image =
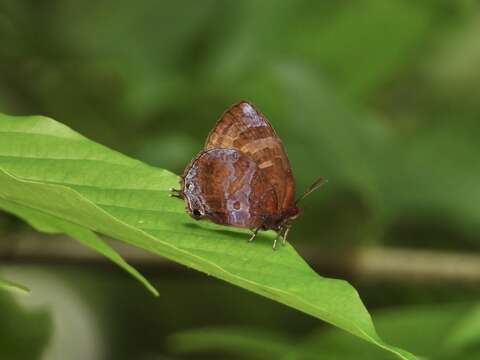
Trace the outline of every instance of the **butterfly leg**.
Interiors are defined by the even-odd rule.
[[[288,234],[291,228],[291,224],[289,224],[285,226],[285,230],[283,231],[282,238],[282,245],[285,246]]]
[[[183,199],[182,191],[177,189],[171,188],[169,188],[170,193],[169,196],[172,197],[176,197],[182,199]]]
[[[277,240],[279,237],[279,235],[277,235],[276,238],[275,238],[272,246],[273,250],[276,250],[276,246]]]
[[[252,236],[248,239],[248,242],[252,242],[255,238],[256,237],[258,232],[260,229],[260,227],[258,227],[254,229],[253,232]]]

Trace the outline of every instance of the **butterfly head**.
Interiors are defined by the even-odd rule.
[[[186,199],[186,204],[187,210],[190,216],[196,220],[200,220],[206,216],[206,211],[205,206],[200,195],[196,189],[196,184],[188,179],[184,179],[181,192],[182,194],[182,198]]]
[[[282,215],[282,220],[280,224],[280,228],[283,228],[286,224],[290,224],[300,216],[301,212],[300,208],[299,208],[295,205],[287,209]]]
[[[271,216],[264,218],[262,229],[267,230],[273,230],[278,233],[282,233],[286,227],[290,227],[294,220],[300,216],[301,210],[295,205],[290,207],[285,210],[279,215],[275,216]]]

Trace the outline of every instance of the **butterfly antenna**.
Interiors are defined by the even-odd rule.
[[[312,183],[299,198],[295,201],[295,205],[296,205],[306,197],[323,185],[329,181],[323,177],[320,177]]]

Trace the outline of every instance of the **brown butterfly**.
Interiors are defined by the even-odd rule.
[[[273,250],[280,236],[284,245],[293,221],[300,215],[297,203],[324,183],[324,179],[320,178],[313,183],[300,198],[295,201],[295,184],[289,160],[281,141],[266,118],[248,102],[242,101],[227,109],[208,136],[203,151],[192,160],[185,170],[181,180],[181,190],[171,189],[172,195],[186,200],[186,211],[195,219],[208,219],[219,224],[251,229],[253,233],[249,241],[255,238],[259,230],[275,230],[278,235],[273,244]]]

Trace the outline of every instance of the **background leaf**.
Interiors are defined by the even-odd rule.
[[[261,359],[273,358],[287,360],[332,359],[352,360],[356,359],[387,360],[395,358],[392,354],[388,354],[373,346],[334,329],[328,330],[321,328],[302,338],[290,336],[286,330],[263,330],[256,328],[246,329],[240,328],[213,327],[181,331],[172,335],[169,342],[172,352],[181,354],[196,353],[232,355],[247,359],[253,357]],[[409,344],[421,358],[449,360],[475,359],[480,353],[479,349],[471,344],[478,344],[479,332],[474,330],[478,328],[478,307],[470,304],[450,304],[436,305],[416,306],[378,311],[375,315],[377,326],[383,335],[390,341],[399,344]]]
[[[0,346],[2,358],[6,359],[25,360],[34,360],[41,359],[45,347],[48,343],[53,332],[52,325],[52,320],[48,311],[43,308],[28,309],[20,305],[11,294],[0,291]]]
[[[0,207],[22,218],[39,231],[50,233],[63,233],[91,248],[97,251],[112,261],[125,270],[142,283],[153,295],[158,296],[158,291],[134,268],[124,261],[122,257],[111,247],[91,230],[68,221],[65,221],[57,217],[46,214],[36,209],[20,206],[14,203],[0,199]]]
[[[30,290],[26,287],[22,285],[3,279],[0,278],[0,289],[11,291],[19,292],[25,294],[30,294]]]
[[[169,346],[172,352],[178,354],[201,353],[225,353],[251,359],[284,359],[289,358],[290,354],[294,352],[296,344],[294,339],[274,333],[257,329],[233,328],[201,328],[177,333],[170,337],[169,342]]]

